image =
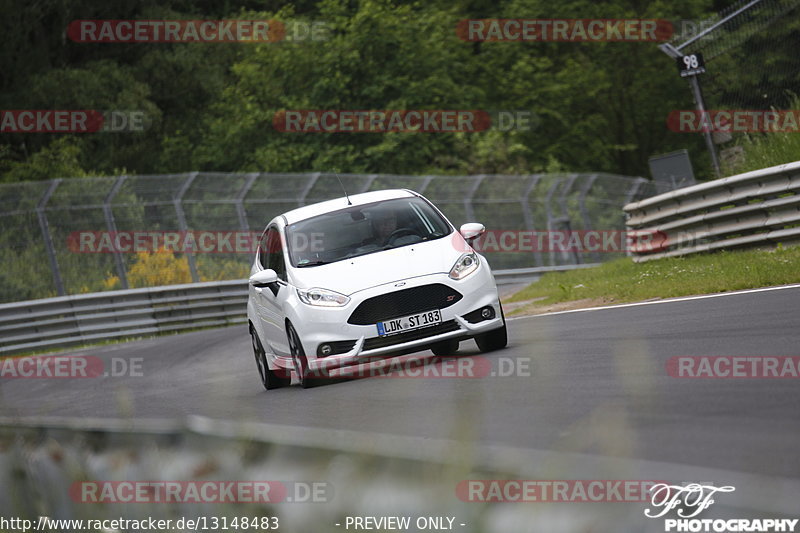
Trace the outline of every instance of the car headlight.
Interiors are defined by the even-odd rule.
[[[449,277],[452,279],[459,280],[464,278],[476,271],[479,265],[478,255],[474,252],[470,252],[462,255],[456,262],[449,273]]]
[[[298,296],[303,303],[314,306],[333,307],[338,307],[346,305],[350,300],[350,298],[337,292],[319,288],[313,288],[308,290],[300,289],[296,289]]]

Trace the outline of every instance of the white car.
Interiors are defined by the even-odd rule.
[[[419,194],[409,190],[385,190],[354,195],[298,208],[273,218],[262,234],[249,280],[248,319],[256,361],[263,384],[268,390],[290,384],[293,369],[303,389],[332,380],[331,370],[383,357],[431,349],[436,356],[454,354],[462,340],[474,338],[481,352],[505,347],[508,339],[496,285],[487,261],[468,244],[484,232],[483,224],[464,224],[458,232],[439,210]]]

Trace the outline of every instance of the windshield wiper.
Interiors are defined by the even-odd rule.
[[[314,260],[316,261],[305,262],[298,264],[297,268],[301,268],[313,266],[317,266],[331,263],[328,261],[318,260]]]

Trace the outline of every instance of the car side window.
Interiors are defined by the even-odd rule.
[[[269,258],[267,241],[269,236],[269,232],[265,232],[261,237],[258,250],[259,254],[259,265],[264,269],[270,268],[268,266],[268,260]]]
[[[270,227],[267,232],[266,237],[266,268],[270,268],[276,272],[279,279],[286,281],[287,277],[284,257],[281,240],[279,231],[274,227]]]

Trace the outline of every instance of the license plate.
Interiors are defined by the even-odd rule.
[[[440,310],[438,309],[377,323],[377,328],[379,336],[384,336],[411,330],[419,328],[438,324],[442,322]]]

